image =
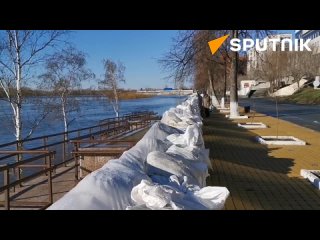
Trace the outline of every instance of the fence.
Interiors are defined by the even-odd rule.
[[[38,176],[46,174],[48,177],[48,184],[50,193],[50,197],[48,204],[52,203],[52,178],[52,172],[59,167],[63,166],[67,167],[68,163],[75,162],[72,166],[67,168],[66,172],[79,167],[78,161],[74,158],[73,147],[74,141],[85,140],[104,140],[132,131],[149,126],[156,113],[144,111],[146,112],[137,112],[120,117],[101,120],[98,125],[93,126],[60,133],[42,136],[19,141],[15,141],[0,145],[0,195],[3,191],[5,195],[4,205],[6,209],[10,209],[10,188],[14,191],[16,186],[22,186],[22,183],[33,179]],[[78,177],[76,172],[76,179]]]

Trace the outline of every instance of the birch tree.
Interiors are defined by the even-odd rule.
[[[58,101],[57,105],[62,117],[64,127],[64,131],[67,133],[70,123],[76,119],[71,117],[71,113],[74,112],[79,111],[79,103],[77,99],[71,95],[73,91],[81,89],[82,82],[94,78],[94,74],[86,67],[86,58],[84,53],[72,47],[68,48],[55,53],[49,58],[47,60],[45,66],[46,72],[38,77],[42,80],[42,84],[41,88],[50,89],[52,92],[52,94],[58,97]]]
[[[104,79],[100,81],[99,82],[100,89],[104,90],[104,94],[112,105],[114,111],[116,115],[116,117],[119,117],[120,106],[118,90],[119,90],[119,86],[121,83],[125,83],[124,72],[125,72],[125,68],[124,64],[120,62],[116,63],[113,61],[109,59],[104,59],[103,62],[105,72],[104,77]]]
[[[17,141],[21,144],[21,140],[30,136],[35,128],[44,118],[35,121],[27,136],[23,136],[22,131],[24,126],[22,116],[23,107],[25,100],[22,90],[22,87],[27,84],[27,80],[30,80],[30,76],[36,71],[37,66],[44,61],[47,56],[48,50],[49,50],[61,43],[62,36],[67,32],[63,31],[48,31],[26,30],[8,30],[0,32],[0,86],[6,97],[2,99],[9,103],[12,111],[11,113],[14,129],[14,134]]]

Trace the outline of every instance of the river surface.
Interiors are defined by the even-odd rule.
[[[69,130],[88,127],[90,126],[97,125],[100,120],[107,118],[115,117],[115,114],[111,105],[107,100],[95,97],[77,97],[76,98],[80,104],[80,112],[72,112],[70,119],[74,119],[69,126]],[[186,99],[186,96],[155,96],[150,98],[138,99],[122,100],[120,103],[120,116],[131,112],[142,111],[153,111],[158,113],[158,115],[162,115],[168,109],[177,105]],[[13,123],[11,117],[11,109],[8,103],[4,101],[0,101],[0,144],[1,144],[15,140]],[[51,114],[37,127],[32,136],[34,137],[63,132],[63,123],[62,119],[56,116],[58,114]],[[41,114],[39,108],[36,103],[28,101],[23,105],[23,123],[25,127],[23,134],[25,136],[27,135],[34,119]]]

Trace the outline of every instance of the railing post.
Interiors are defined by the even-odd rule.
[[[22,143],[21,141],[17,141],[16,150],[18,151],[22,150]],[[21,168],[19,167],[17,167],[17,179],[20,180],[21,178]],[[17,162],[21,161],[22,159],[22,154],[20,153],[18,154],[17,155]],[[24,186],[21,184],[23,183],[18,184],[20,185],[20,187]]]
[[[75,155],[75,179],[78,180],[79,180],[79,172],[78,161],[78,157],[76,153]]]
[[[48,174],[47,172],[48,178],[48,189],[49,199],[49,203],[52,204],[53,202],[53,197],[52,180],[52,172],[51,168],[52,158],[52,153],[50,153],[49,158],[49,160],[46,166],[47,166],[47,169],[49,169]]]
[[[79,180],[79,168],[78,163],[79,159],[78,158],[79,155],[76,153],[74,153],[75,170],[75,179],[78,180]],[[80,146],[80,143],[75,143],[75,152],[76,152],[80,151],[78,150]]]
[[[10,188],[8,187],[5,191],[5,210],[10,210]],[[8,186],[10,184],[10,180],[9,169],[8,167],[4,172],[4,186]]]
[[[45,137],[43,138],[44,150],[47,150],[47,137]],[[47,157],[45,157],[44,160],[44,165],[47,165]],[[45,170],[45,167],[44,168]]]

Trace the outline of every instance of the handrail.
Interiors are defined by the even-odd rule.
[[[16,186],[39,176],[45,173],[48,177],[49,193],[49,206],[52,202],[53,197],[52,188],[52,171],[62,166],[68,167],[67,172],[75,168],[75,180],[79,179],[78,174],[79,169],[78,154],[84,154],[86,151],[77,152],[82,143],[86,144],[113,144],[122,143],[128,147],[132,147],[138,141],[130,140],[126,140],[108,139],[108,137],[143,128],[150,124],[153,112],[146,112],[140,116],[141,122],[132,124],[129,123],[129,119],[137,116],[137,113],[117,118],[109,118],[106,122],[93,126],[55,134],[46,135],[25,140],[7,143],[0,145],[0,162],[7,159],[16,161],[5,165],[0,165],[0,173],[3,173],[3,185],[0,189],[0,191],[5,193],[4,200],[5,209],[10,209],[10,189]],[[38,167],[27,176],[22,176],[20,169],[30,166]],[[10,174],[12,170],[18,170],[15,176],[15,181],[10,182]],[[98,153],[111,154],[121,153],[120,151],[113,150],[105,151]],[[19,148],[19,143],[26,143],[30,143],[25,145],[26,149]],[[44,164],[40,163],[28,164],[34,161],[40,161],[40,159],[44,159]],[[1,150],[2,147],[11,146],[18,150],[5,149]],[[59,157],[53,163],[54,155]],[[51,138],[51,137],[61,136],[63,138]],[[75,162],[70,166],[66,165],[71,162]],[[67,134],[79,132],[70,136]],[[97,140],[91,138],[97,136]],[[28,156],[28,154],[35,155],[37,156]],[[33,140],[38,140],[35,142],[29,142]],[[74,148],[71,151],[70,147]]]
[[[9,153],[18,154],[40,154],[40,155],[24,160],[9,164],[0,167],[0,172],[4,172],[3,176],[4,178],[4,185],[0,188],[0,192],[4,192],[4,205],[6,210],[10,210],[10,189],[24,182],[32,180],[41,175],[46,174],[48,177],[49,205],[53,203],[52,179],[52,171],[54,168],[52,165],[52,161],[53,157],[56,152],[47,150],[38,151],[22,150],[17,151],[0,151],[0,154],[5,154]],[[20,178],[12,182],[10,180],[10,170],[26,164],[44,158],[45,160],[45,168],[42,170],[34,173],[28,176]]]
[[[53,151],[43,151],[42,150],[43,154],[35,157],[29,158],[25,160],[20,161],[13,163],[2,166],[0,166],[0,172],[11,168],[15,168],[21,165],[37,160],[45,157],[49,155],[47,154],[54,154],[57,152]],[[32,153],[32,151],[28,151],[28,153],[29,154],[39,154],[39,150],[38,153]],[[19,151],[21,152],[27,152],[27,151]],[[1,151],[0,151],[1,154],[3,152]],[[18,154],[20,153],[16,153]]]
[[[112,142],[110,143],[121,142],[119,143],[125,142],[132,143],[136,143],[136,141],[134,140],[119,140],[111,139],[107,139],[105,140],[70,140],[71,143],[105,143]]]
[[[34,154],[47,153],[50,151],[46,150],[35,150],[37,151],[29,150],[0,150],[0,154],[15,154],[13,155],[22,154]]]
[[[28,142],[45,138],[46,137],[53,137],[61,135],[63,135],[86,130],[101,127],[110,124],[110,122],[100,123],[106,121],[116,120],[115,121],[115,123],[121,122],[126,120],[127,118],[131,116],[135,116],[135,114],[133,112],[132,114],[126,115],[119,117],[115,117],[111,118],[103,119],[98,122],[101,124],[99,124],[92,126],[78,129],[72,130],[65,132],[61,132],[53,134],[39,136],[39,137],[30,138],[19,141],[14,141],[0,145],[0,149],[1,148],[22,142]],[[151,112],[146,111],[146,113],[150,113],[155,114],[155,112],[149,111]]]
[[[113,123],[116,123],[121,124],[121,122],[127,122],[130,118],[139,115],[137,114],[144,114],[142,113],[153,115],[151,114],[155,114],[154,112],[146,111],[145,112],[133,113],[132,114],[116,118],[110,118],[102,120],[101,121],[100,124],[89,127],[77,129],[65,132],[62,132],[54,134],[45,135],[37,137],[27,139],[19,141],[14,141],[0,145],[0,149],[1,148],[9,146],[20,143],[24,143],[36,140],[41,140],[41,139],[53,137],[61,135],[65,136],[66,135],[77,132],[86,130],[90,130],[96,128],[101,128],[109,125]],[[65,141],[60,141],[58,142],[49,144],[47,147],[54,146],[52,145],[62,143]],[[39,149],[39,147],[34,147],[36,148],[31,148],[34,149]],[[118,121],[112,122],[110,121],[116,120]],[[104,121],[108,121],[104,123],[101,123],[101,122],[103,122]],[[139,116],[143,117],[143,115]]]

